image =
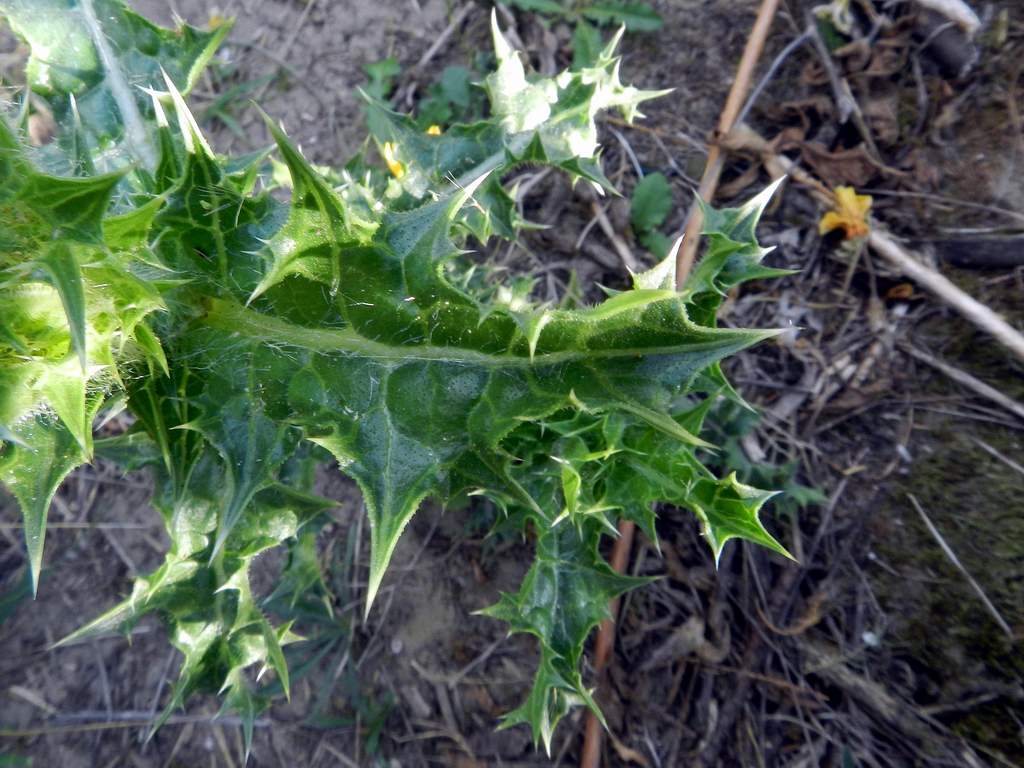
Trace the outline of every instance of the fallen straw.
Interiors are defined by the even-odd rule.
[[[1001,615],[980,586],[966,569],[938,530],[924,511],[921,505],[913,495],[908,493],[908,498],[917,511],[931,534],[936,540],[943,552],[950,561],[961,573],[981,600],[987,610],[994,620],[1010,639],[1014,639],[1014,632]]]
[[[1024,405],[1014,400],[993,387],[971,375],[931,355],[908,344],[900,344],[899,348],[916,359],[938,370],[954,381],[964,386],[979,395],[999,405],[1024,420]]]

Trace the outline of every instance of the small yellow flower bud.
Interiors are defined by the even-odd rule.
[[[391,174],[397,179],[401,179],[405,174],[405,166],[396,158],[396,146],[391,142],[385,142],[382,151],[383,157]]]

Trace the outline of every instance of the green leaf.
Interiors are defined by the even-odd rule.
[[[672,189],[664,175],[656,172],[644,176],[635,187],[631,201],[631,220],[634,231],[638,233],[646,233],[657,229],[663,224],[673,207]]]
[[[215,412],[212,403],[207,404],[207,414],[194,424],[212,446],[217,448],[225,462],[227,486],[213,554],[217,555],[255,494],[272,483],[275,472],[285,460],[294,445],[294,438],[289,439],[287,427],[277,424],[265,415],[258,400],[252,396],[253,391],[249,389],[216,404]]]
[[[134,328],[134,334],[135,340],[146,354],[147,358],[159,368],[166,376],[170,375],[168,363],[159,339],[149,327],[144,322],[140,322]]]
[[[705,254],[692,271],[683,289],[695,306],[690,316],[699,324],[713,325],[715,312],[730,289],[746,281],[784,276],[792,272],[763,266],[761,261],[773,249],[761,247],[756,241],[755,228],[770,199],[784,179],[780,179],[742,206],[731,209],[714,210],[700,201],[705,216],[703,230],[708,239],[708,246]]]
[[[598,24],[614,23],[624,25],[625,29],[632,32],[652,32],[660,30],[664,24],[660,15],[652,8],[644,3],[616,2],[597,2],[583,8],[582,12],[583,16]]]
[[[733,473],[723,480],[702,479],[696,483],[690,495],[688,504],[701,520],[706,538],[714,553],[717,562],[725,543],[731,538],[743,538],[771,549],[792,560],[792,555],[767,532],[759,521],[758,514],[762,505],[778,493],[761,491],[741,484]]]
[[[66,243],[55,242],[39,260],[40,265],[45,269],[58,293],[62,302],[69,326],[72,346],[79,360],[83,374],[87,371],[86,328],[86,309],[82,275],[76,258]]]
[[[37,591],[42,562],[48,508],[60,484],[73,469],[85,460],[77,439],[63,423],[45,415],[28,418],[10,427],[11,442],[4,446],[0,455],[0,480],[14,494],[22,510],[26,546],[31,570],[33,595]]]
[[[639,238],[644,247],[657,257],[663,259],[668,256],[672,248],[673,244],[672,240],[661,232],[656,230],[642,233]]]
[[[517,7],[525,11],[554,14],[555,15],[566,15],[566,9],[563,3],[558,2],[558,0],[507,0],[507,4]]]
[[[485,79],[494,114],[501,119],[503,129],[511,135],[533,130],[549,119],[552,106],[558,99],[558,88],[553,79],[528,80],[518,53],[505,40],[497,24],[496,15],[492,13],[492,31],[498,68]]]
[[[100,439],[95,442],[94,446],[96,455],[114,463],[126,471],[132,471],[159,464],[162,458],[158,447],[149,435],[140,431],[129,431],[115,437]]]
[[[448,101],[460,109],[466,109],[470,106],[472,73],[464,67],[458,66],[449,66],[444,69],[438,82],[443,96]]]
[[[374,231],[374,225],[360,220],[352,214],[326,181],[314,170],[291,144],[280,128],[267,117],[267,124],[289,171],[293,192],[293,200],[287,220],[270,241],[269,248],[274,262],[250,297],[251,301],[290,275],[299,275],[327,285],[332,293],[337,293],[340,283],[341,249],[346,245],[358,244]]]
[[[211,536],[214,531],[220,469],[216,456],[206,452],[197,462],[186,491],[177,495],[172,508],[163,508],[172,544],[164,563],[154,573],[138,579],[129,598],[59,642],[59,646],[115,631],[128,631],[146,613],[154,612],[162,616],[171,630],[171,641],[184,655],[180,678],[158,725],[195,690],[224,694],[227,706],[243,708],[238,713],[244,719],[263,710],[269,702],[251,690],[241,671],[257,664],[275,669],[286,691],[289,677],[280,646],[295,639],[286,625],[273,629],[254,601],[248,575],[254,557],[291,537],[332,503],[279,486],[272,486],[256,494],[244,527],[234,530],[219,554],[211,561]]]
[[[465,121],[479,116],[482,110],[482,94],[472,90],[474,75],[469,69],[459,66],[448,66],[442,72],[439,78],[429,87],[427,96],[418,102],[416,122],[420,129],[432,135],[436,135],[442,126],[454,122]]]
[[[397,59],[389,57],[379,61],[366,64],[363,68],[370,80],[365,91],[377,100],[383,100],[387,98],[394,86],[394,81],[402,71]]]
[[[789,462],[779,465],[751,462],[742,446],[742,441],[745,436],[754,432],[759,420],[758,415],[749,408],[730,400],[723,400],[717,404],[709,428],[714,440],[722,447],[720,453],[711,459],[711,463],[725,472],[734,471],[742,483],[759,487],[781,489],[781,493],[772,500],[776,517],[792,516],[808,506],[823,504],[827,499],[820,489],[804,486],[796,480],[797,462]]]
[[[578,70],[594,66],[597,62],[604,45],[600,31],[593,25],[581,17],[574,26],[571,42],[573,53],[573,69]]]
[[[582,536],[571,526],[563,525],[557,528],[545,530],[538,539],[536,558],[517,594],[503,594],[499,602],[480,613],[508,622],[511,633],[524,632],[534,635],[540,641],[541,659],[533,688],[524,704],[504,717],[503,728],[526,722],[531,726],[535,741],[542,741],[550,755],[552,734],[559,720],[575,705],[585,704],[601,717],[589,691],[584,686],[578,669],[585,639],[593,628],[609,616],[609,600],[650,580],[618,575],[597,553],[597,536],[593,531]]]
[[[95,244],[101,243],[101,221],[108,208],[112,190],[122,176],[117,173],[83,179],[49,176],[30,170],[27,165],[21,168],[24,185],[19,192],[20,200],[50,225],[58,236],[63,235],[73,240]]]
[[[78,135],[97,170],[103,173],[137,161],[150,170],[156,165],[157,157],[151,100],[138,86],[156,87],[162,82],[161,69],[166,71],[181,91],[188,93],[217,46],[230,29],[230,23],[208,33],[185,25],[174,31],[161,29],[126,8],[120,0],[0,0],[0,13],[6,16],[14,32],[29,43],[31,50],[26,75],[34,90],[47,100],[64,135]]]
[[[0,145],[3,149],[0,177],[4,184],[0,200],[0,240],[6,245],[0,253],[0,307],[7,347],[0,343],[0,437],[4,442],[2,480],[18,498],[25,520],[26,539],[34,583],[38,582],[48,505],[61,481],[73,468],[90,457],[92,450],[92,421],[112,380],[117,378],[114,355],[123,338],[125,321],[133,322],[158,306],[114,254],[101,252],[103,221],[118,174],[76,179],[55,177],[37,170],[4,121],[0,117]]]
[[[507,314],[495,310],[482,322],[479,310],[436,277],[430,254],[444,254],[445,225],[431,231],[430,220],[453,209],[443,201],[427,209],[434,215],[400,219],[389,232],[392,241],[404,246],[405,280],[395,273],[398,290],[346,296],[349,316],[364,303],[379,308],[369,329],[379,334],[394,334],[390,343],[363,336],[357,320],[351,330],[305,329],[235,305],[215,302],[205,322],[233,337],[283,344],[311,363],[291,374],[292,410],[303,419],[296,424],[321,434],[311,439],[332,451],[363,488],[371,521],[371,575],[369,595],[372,600],[398,538],[422,497],[444,489],[445,468],[467,451],[491,448],[519,419],[569,406],[577,398],[591,407],[621,409],[659,423],[653,405],[713,360],[761,339],[764,334],[695,328],[680,311],[669,310],[677,301],[671,296],[630,304],[610,299],[611,306],[571,313],[556,312],[540,333],[532,363],[526,338]],[[395,320],[379,312],[387,296],[412,296],[413,302],[392,298]],[[645,317],[652,324],[645,335],[627,332]],[[342,284],[373,286],[369,273]],[[650,377],[642,388],[634,383],[638,365]],[[407,335],[428,317],[431,322],[413,338]],[[331,402],[345,403],[348,415],[331,407]],[[418,321],[415,310],[424,304],[428,314]],[[647,344],[658,356],[643,360]],[[687,434],[677,426],[671,430],[679,439]],[[377,252],[383,265],[389,258],[386,250]],[[460,346],[445,346],[444,339],[458,340]],[[425,395],[434,402],[425,411]],[[378,281],[387,272],[377,268]]]
[[[637,117],[639,104],[666,92],[641,90],[621,84],[616,53],[618,35],[598,53],[592,65],[578,71],[566,71],[552,78],[528,75],[518,53],[505,40],[492,13],[492,30],[498,68],[484,79],[492,114],[491,120],[450,127],[439,136],[427,135],[413,119],[396,114],[371,98],[366,109],[370,131],[393,170],[388,195],[399,197],[399,205],[405,209],[422,204],[436,195],[458,189],[487,174],[493,174],[479,190],[473,206],[460,215],[461,222],[481,240],[495,233],[509,239],[518,227],[510,194],[500,185],[501,174],[522,164],[549,165],[566,170],[574,179],[583,178],[604,189],[613,188],[599,168],[596,116],[604,110],[617,109],[629,121]]]

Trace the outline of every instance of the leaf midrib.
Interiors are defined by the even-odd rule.
[[[319,353],[350,353],[383,361],[439,361],[487,367],[536,368],[578,362],[624,358],[632,358],[700,352],[721,348],[724,339],[710,339],[706,341],[659,346],[606,349],[565,350],[537,354],[531,359],[525,348],[523,354],[504,353],[493,354],[463,347],[429,345],[394,345],[366,338],[351,328],[308,328],[250,309],[232,300],[211,299],[208,312],[204,319],[206,325],[267,343],[288,345]],[[761,331],[751,342],[776,335],[778,331]]]
[[[143,123],[143,119],[129,85],[117,65],[116,57],[108,41],[95,11],[92,0],[80,0],[80,8],[91,38],[105,70],[105,77],[123,121],[129,145],[135,154],[148,170],[156,166],[156,156]]]

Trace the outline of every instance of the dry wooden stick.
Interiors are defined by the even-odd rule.
[[[641,271],[640,266],[633,255],[628,245],[615,231],[603,208],[598,202],[591,202],[591,209],[601,229],[612,244],[624,265],[632,273],[637,273]]]
[[[887,232],[872,221],[867,241],[870,248],[921,286],[939,298],[977,327],[1001,343],[1020,360],[1024,362],[1024,335],[992,309],[970,296],[947,278],[899,243]],[[783,155],[775,154],[772,145],[748,126],[744,125],[736,128],[730,135],[723,137],[722,146],[728,149],[745,150],[757,153],[769,174],[774,178],[785,175],[806,186],[810,195],[825,206],[834,207],[836,203],[833,193],[793,161]]]
[[[868,236],[868,245],[910,278],[940,298],[976,326],[993,337],[1013,353],[1019,360],[1024,361],[1024,335],[1015,329],[1001,316],[963,291],[939,272],[915,258],[886,232],[874,227]]]
[[[1006,456],[981,439],[972,436],[972,441],[988,453],[1012,469],[1024,476],[1024,467],[1012,459]]]
[[[603,672],[614,650],[615,632],[614,628],[619,606],[619,598],[615,598],[609,605],[610,618],[603,621],[599,627],[598,634],[595,641],[594,658],[594,666],[599,675]],[[580,762],[581,768],[598,768],[600,764],[602,733],[602,727],[593,711],[588,711]],[[635,523],[623,519],[619,525],[619,538],[616,540],[612,555],[612,568],[618,573],[623,573],[627,567],[635,531]]]
[[[739,64],[736,75],[720,117],[717,133],[719,137],[727,135],[736,121],[750,86],[754,68],[763,50],[767,36],[778,7],[779,0],[763,0]],[[684,279],[689,272],[695,257],[704,216],[696,204],[691,207],[684,231],[683,243],[677,255],[677,275]],[[716,142],[712,142],[698,192],[700,199],[710,202],[716,190],[724,165],[724,157]]]
[[[999,405],[1024,420],[1024,405],[1014,400],[993,387],[971,375],[931,355],[908,344],[900,344],[899,348],[916,359],[938,370],[954,381],[970,389],[979,395]]]

